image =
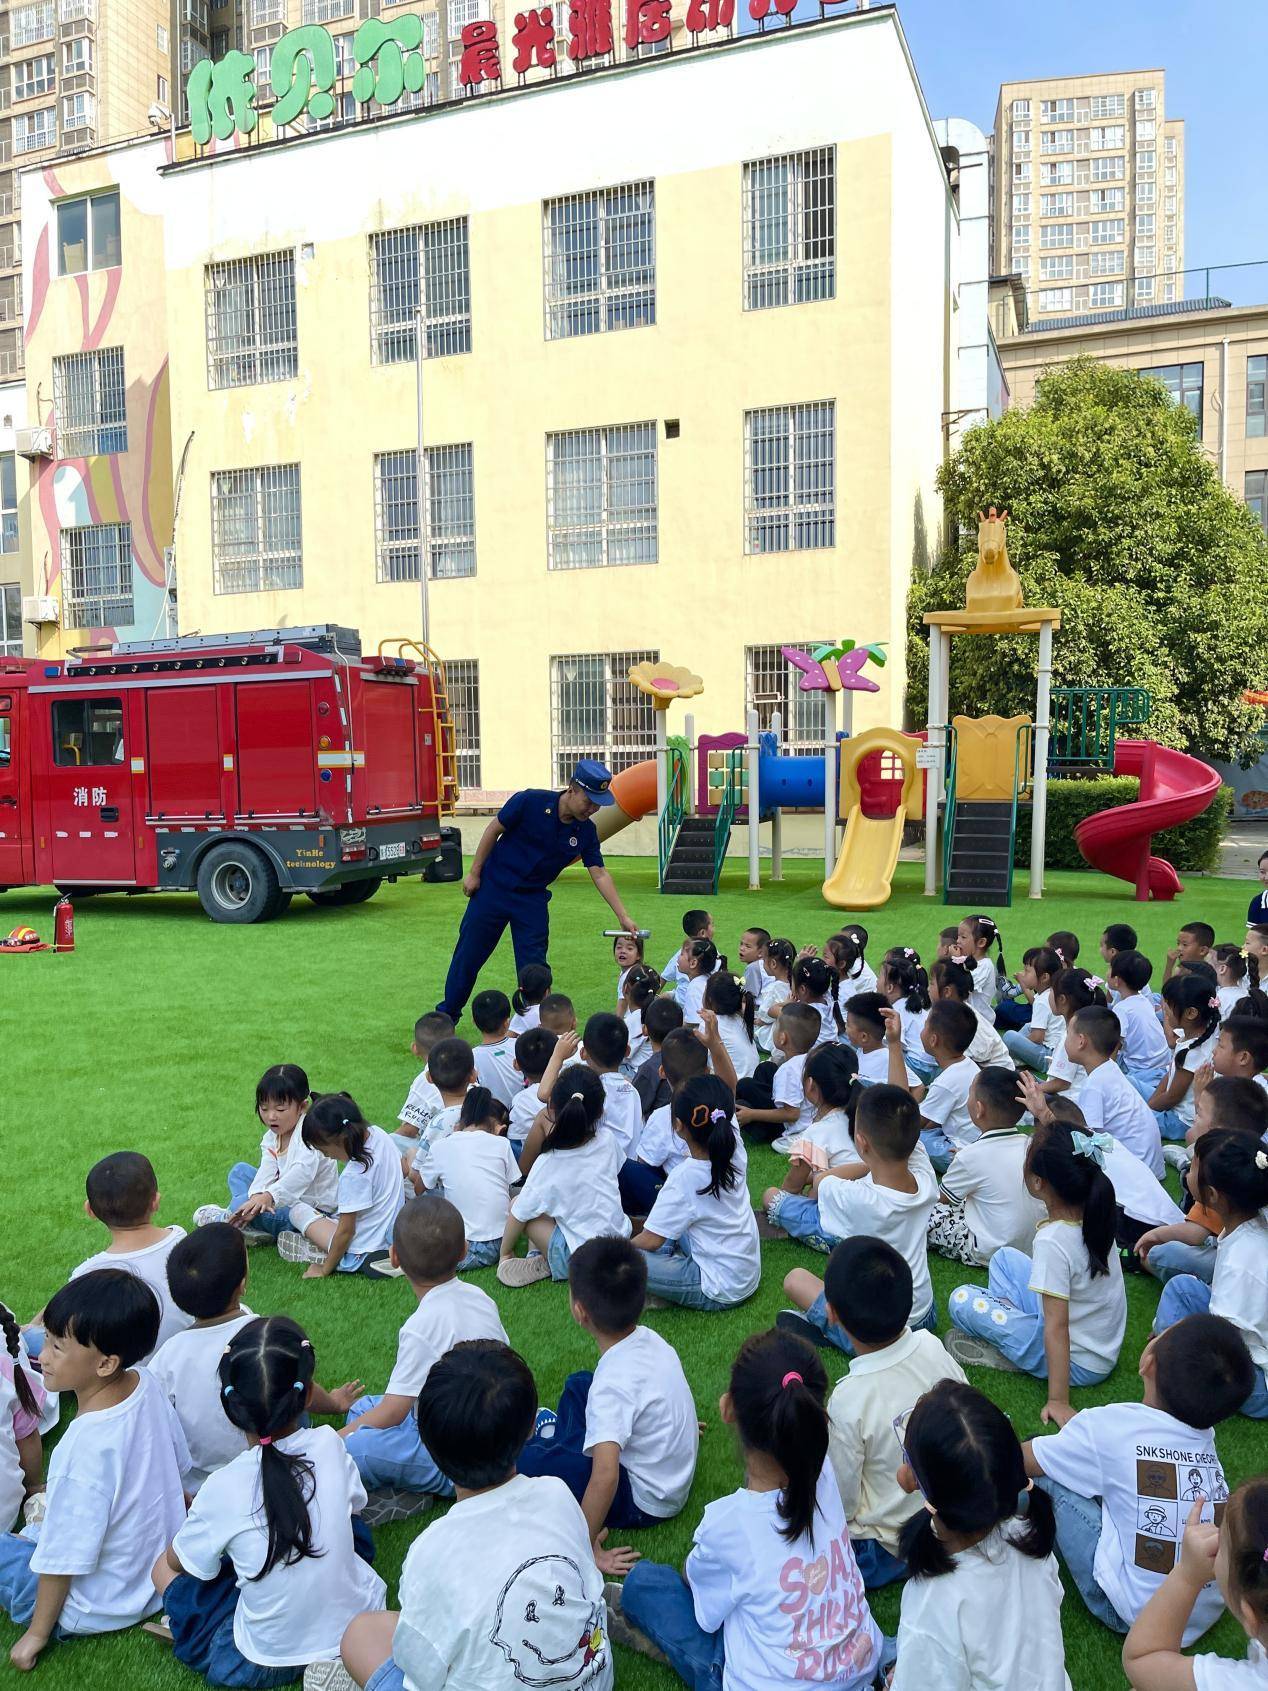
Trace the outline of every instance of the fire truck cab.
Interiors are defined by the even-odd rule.
[[[463,872],[457,830],[441,826],[457,797],[455,743],[441,663],[427,650],[395,641],[396,655],[363,656],[355,630],[325,626],[114,644],[53,661],[0,658],[0,890],[51,883],[74,892],[196,891],[207,914],[217,922],[258,922],[280,915],[298,890],[320,904],[354,904],[372,897],[384,880],[413,875],[450,880]]]

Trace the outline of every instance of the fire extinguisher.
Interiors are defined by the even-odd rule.
[[[55,908],[55,931],[54,952],[72,952],[75,948],[74,915],[73,905],[69,897],[61,897]]]

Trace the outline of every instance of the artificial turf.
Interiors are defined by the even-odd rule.
[[[105,1243],[101,1228],[83,1214],[83,1176],[98,1157],[119,1149],[143,1150],[155,1163],[162,1197],[159,1220],[187,1225],[196,1204],[223,1200],[227,1166],[255,1155],[261,1130],[252,1110],[255,1079],[273,1062],[301,1063],[318,1089],[348,1089],[371,1119],[391,1125],[417,1068],[408,1048],[415,1017],[436,1004],[462,909],[461,888],[405,882],[350,910],[319,909],[301,898],[282,919],[263,927],[214,927],[190,896],[81,900],[75,955],[0,956],[5,1142],[11,1171],[0,1195],[0,1228],[9,1242],[0,1294],[26,1320],[79,1262]],[[678,1521],[627,1537],[647,1557],[681,1563],[704,1504],[742,1483],[736,1444],[716,1413],[730,1363],[744,1335],[773,1323],[788,1268],[823,1262],[792,1242],[765,1243],[763,1284],[750,1302],[727,1314],[651,1311],[645,1319],[679,1349],[706,1427],[691,1501]],[[360,1377],[371,1391],[383,1389],[412,1294],[405,1282],[309,1281],[267,1249],[253,1250],[247,1300],[256,1313],[290,1312],[311,1334],[324,1384]],[[1181,920],[1202,917],[1225,939],[1241,939],[1250,883],[1194,877],[1175,904],[1135,905],[1125,885],[1098,875],[1053,874],[1043,902],[1024,899],[999,915],[1010,965],[1058,927],[1078,933],[1085,965],[1099,969],[1098,936],[1109,921],[1132,921],[1158,968]],[[844,918],[824,905],[813,861],[787,860],[785,882],[749,893],[743,861],[727,866],[712,908],[719,945],[734,961],[740,932],[755,921],[800,943],[823,941]],[[615,1001],[608,913],[578,869],[558,881],[551,907],[551,959],[557,989],[572,996],[580,1018]],[[509,1337],[534,1369],[542,1402],[553,1403],[569,1370],[594,1366],[591,1342],[572,1322],[563,1285],[506,1291],[488,1269],[474,1278],[498,1300]],[[104,1691],[127,1685],[174,1691],[195,1681],[155,1639],[137,1632],[50,1648],[37,1672],[47,1691]],[[890,904],[865,916],[874,961],[892,943],[914,944],[929,959],[939,929],[961,913],[921,896],[919,866],[901,864]],[[1069,1583],[1064,1615],[1068,1671],[1076,1691],[1123,1686],[1119,1640],[1090,1618]],[[681,940],[680,916],[691,900],[658,895],[653,861],[609,859],[630,911],[653,931],[647,957],[658,967]],[[1074,1394],[1079,1405],[1139,1397],[1136,1362],[1156,1306],[1156,1283],[1130,1277],[1128,1330],[1119,1367],[1104,1386]],[[970,1370],[975,1382],[1007,1409],[1023,1439],[1038,1434],[1045,1387],[1028,1377]],[[1240,1417],[1220,1428],[1217,1443],[1231,1485],[1268,1465],[1262,1428]],[[0,897],[0,932],[27,922],[51,939],[53,893],[24,891]],[[422,1520],[380,1528],[378,1564],[394,1601],[400,1563]],[[678,1683],[668,1670],[617,1650],[622,1691],[658,1691]],[[933,1257],[933,1280],[944,1322],[948,1293],[973,1273]],[[781,1159],[763,1148],[750,1157],[750,1182],[755,1195],[778,1174]],[[1205,1644],[1231,1656],[1244,1652],[1241,1630],[1226,1616]],[[874,1612],[887,1632],[898,1626],[899,1587],[875,1595]],[[484,985],[514,986],[509,943],[486,968]],[[843,1356],[823,1352],[833,1379],[846,1370]],[[0,1640],[6,1652],[18,1630],[0,1620]]]

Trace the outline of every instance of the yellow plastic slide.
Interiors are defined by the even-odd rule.
[[[859,804],[849,810],[844,842],[832,875],[823,885],[823,898],[833,907],[850,910],[874,909],[886,904],[891,894],[891,883],[898,856],[907,810],[901,805],[892,817],[872,818],[863,816]]]

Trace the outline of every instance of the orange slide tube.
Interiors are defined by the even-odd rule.
[[[634,765],[613,777],[610,790],[615,800],[614,804],[601,810],[595,818],[595,824],[601,840],[606,840],[625,827],[649,814],[655,814],[657,805],[657,781],[655,760],[647,760]]]

